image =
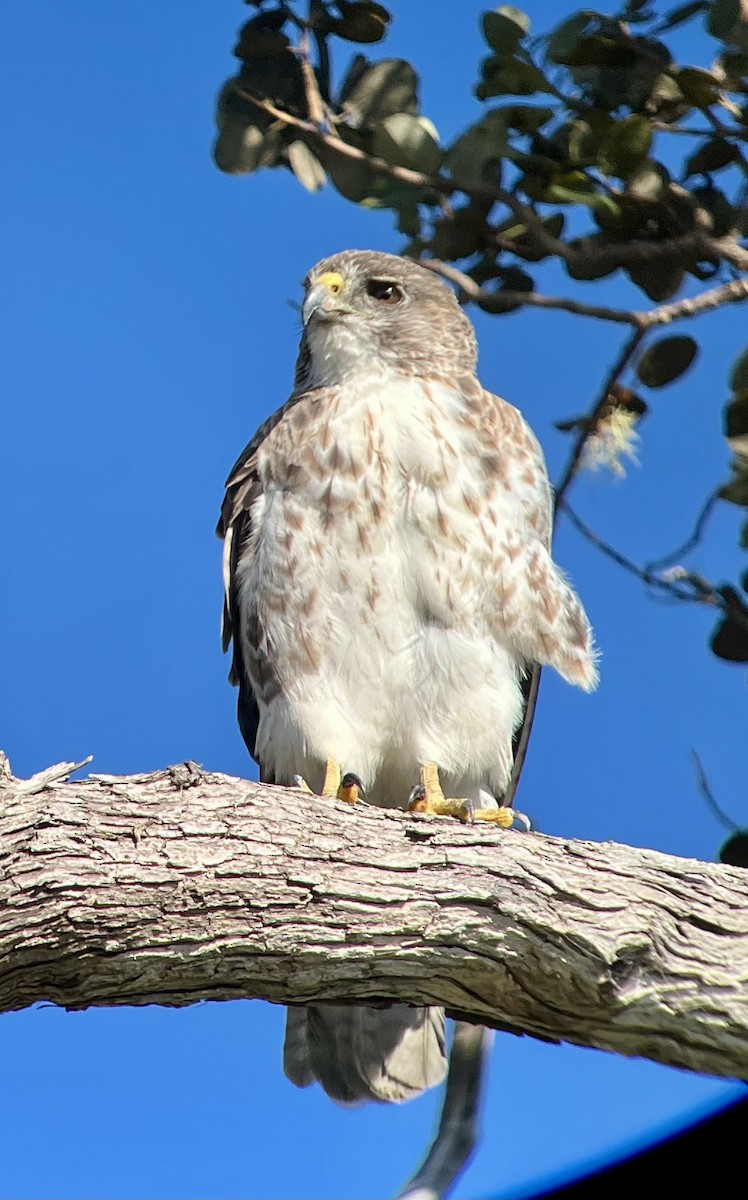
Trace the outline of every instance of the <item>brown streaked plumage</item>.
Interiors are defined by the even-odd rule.
[[[476,345],[472,327],[450,291],[431,273],[411,261],[370,251],[348,251],[318,263],[305,281],[304,325],[292,397],[259,429],[230,474],[219,527],[225,549],[224,645],[234,642],[231,681],[238,685],[240,729],[266,781],[289,784],[299,774],[319,789],[327,763],[356,775],[371,803],[403,807],[418,779],[440,780],[446,792],[487,810],[504,793],[512,766],[512,737],[522,718],[522,677],[532,663],[553,665],[568,681],[590,690],[597,682],[591,632],[583,607],[550,556],[551,494],[541,449],[519,411],[481,387],[476,377]],[[405,1100],[442,1079],[445,1064],[442,1011],[395,1005],[385,1010],[332,1006],[289,1011],[284,1065],[288,1076],[301,1087],[317,1079],[337,1101]]]

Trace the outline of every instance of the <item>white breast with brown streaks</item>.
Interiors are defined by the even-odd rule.
[[[460,393],[441,383],[399,378],[367,377],[342,389],[319,388],[300,399],[262,443],[257,459],[262,492],[252,511],[253,540],[239,567],[242,626],[261,638],[272,667],[273,687],[256,690],[261,710],[256,752],[281,781],[299,773],[317,783],[323,761],[330,756],[361,777],[372,800],[403,805],[422,761],[437,761],[454,793],[478,796],[480,787],[503,788],[509,768],[511,735],[521,713],[517,661],[488,628],[501,530],[517,526],[516,501],[500,483],[500,474],[483,472],[476,416]]]

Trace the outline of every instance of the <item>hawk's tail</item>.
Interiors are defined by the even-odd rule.
[[[284,1054],[284,1069],[287,1076],[297,1086],[307,1086],[316,1079],[331,1098],[342,1105],[354,1105],[368,1101],[403,1102],[442,1082],[446,1072],[444,1010],[436,1007],[415,1008],[402,1003],[383,1008],[375,1008],[346,1005],[313,1006],[288,1010]]]

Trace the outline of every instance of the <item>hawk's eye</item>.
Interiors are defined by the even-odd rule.
[[[380,302],[391,305],[399,303],[404,297],[403,289],[396,283],[391,281],[376,279],[369,279],[366,283],[366,290],[368,295],[372,298]]]

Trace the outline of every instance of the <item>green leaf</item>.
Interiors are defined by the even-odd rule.
[[[501,160],[508,148],[507,125],[503,109],[493,109],[481,120],[468,129],[448,150],[445,160],[445,164],[455,179],[468,184],[493,183],[497,186],[500,180]]]
[[[534,282],[531,276],[516,266],[505,267],[499,268],[496,276],[502,280],[502,285],[501,290],[529,293],[534,290]]]
[[[291,142],[286,148],[286,152],[292,171],[297,179],[308,192],[315,193],[326,183],[327,175],[318,158],[302,140],[298,139]]]
[[[523,300],[506,293],[516,293],[530,294],[534,289],[534,281],[527,273],[516,267],[503,267],[496,265],[492,278],[501,280],[500,287],[490,289],[490,300],[479,302],[481,307],[494,314],[503,314],[511,312],[523,306]]]
[[[718,853],[718,859],[722,864],[744,868],[748,867],[748,831],[741,830],[731,835],[722,845]]]
[[[419,237],[421,230],[421,219],[418,203],[411,197],[410,203],[404,198],[401,204],[396,208],[397,216],[397,231],[406,237],[413,238]]]
[[[653,389],[669,384],[686,372],[692,364],[698,353],[698,346],[695,340],[687,335],[676,335],[662,338],[653,344],[646,350],[637,364],[636,371],[639,379],[646,386]]]
[[[550,35],[547,40],[545,56],[548,61],[561,65],[565,65],[581,37],[591,26],[592,20],[599,15],[589,10],[583,10],[564,20]]]
[[[247,174],[257,169],[261,161],[265,140],[265,133],[256,126],[240,120],[231,119],[224,122],[214,145],[213,154],[216,165],[222,172],[230,174]]]
[[[706,23],[706,28],[711,35],[720,40],[726,40],[734,27],[741,19],[741,0],[712,0],[712,2]]]
[[[602,169],[624,180],[637,169],[647,157],[652,143],[652,128],[650,120],[642,115],[633,114],[614,123],[602,139],[599,153]]]
[[[521,40],[530,30],[530,19],[528,15],[516,7],[509,5],[502,5],[492,12],[487,12],[482,15],[481,24],[484,39],[491,49],[500,54],[505,53],[513,53]]]
[[[748,609],[743,603],[738,593],[732,588],[726,586],[720,589],[730,607],[725,618],[721,621],[711,639],[711,649],[716,656],[727,661],[742,663],[748,662]]]
[[[505,105],[500,111],[507,126],[516,130],[522,135],[531,135],[535,133],[544,125],[554,117],[554,111],[551,107],[523,104]]]
[[[744,390],[748,390],[748,345],[740,354],[734,362],[731,369],[728,382],[732,391],[737,392]]]
[[[631,67],[636,62],[637,56],[636,42],[632,39],[622,40],[620,36],[606,36],[601,34],[580,37],[576,43],[566,54],[563,65],[574,67]]]
[[[725,88],[729,91],[740,91],[743,87],[745,78],[748,74],[748,47],[744,50],[725,49],[717,61],[725,73]]]
[[[233,50],[233,55],[243,61],[253,58],[275,58],[289,48],[290,40],[281,30],[286,17],[281,10],[261,14],[248,22],[240,29],[238,41]]]
[[[245,59],[235,82],[237,86],[258,97],[268,99],[279,106],[302,112],[305,111],[304,89],[301,71],[298,59],[289,49],[282,53],[269,58],[258,57]],[[263,119],[268,124],[271,118],[265,117],[255,108],[256,120]]]
[[[709,7],[710,0],[690,0],[690,2],[678,6],[667,14],[657,28],[657,32],[661,33],[675,28],[684,23],[700,12],[706,11]]]
[[[626,269],[629,277],[649,298],[657,303],[661,303],[673,297],[681,287],[686,272],[677,260],[658,260],[653,262],[644,262],[633,265]]]
[[[733,474],[732,478],[721,486],[718,493],[719,497],[739,507],[748,508],[748,472],[743,458],[738,457],[731,463]]]
[[[418,77],[412,65],[405,60],[396,58],[385,59],[371,65],[363,56],[356,56],[341,90],[339,104],[345,113],[358,128],[372,124],[396,113],[416,113],[418,109]]]
[[[372,154],[384,159],[393,166],[401,166],[430,175],[436,175],[441,167],[442,153],[438,141],[437,131],[427,118],[406,113],[396,113],[373,127]]]
[[[707,174],[722,169],[735,161],[739,156],[739,150],[734,144],[722,137],[716,136],[701,144],[693,154],[686,160],[684,178],[688,178],[694,175]]]
[[[734,207],[722,191],[711,184],[707,184],[699,188],[694,188],[691,194],[697,202],[700,210],[708,215],[711,232],[716,237],[724,237],[735,230],[737,222],[737,215]]]
[[[614,123],[611,115],[600,110],[592,109],[585,113],[584,117],[575,117],[566,127],[568,134],[568,153],[573,162],[592,164],[596,163],[602,141]]]
[[[549,252],[539,244],[534,234],[521,225],[514,237],[513,251],[517,256],[528,262],[539,262],[549,257]],[[556,239],[560,239],[564,230],[565,219],[563,213],[557,213],[545,218],[542,222],[544,228],[549,235]]]
[[[681,119],[689,110],[691,106],[673,77],[666,72],[662,72],[655,79],[646,102],[646,110],[648,115],[666,123],[672,123]]]
[[[475,212],[469,206],[455,211],[451,217],[437,220],[434,226],[434,232],[430,244],[430,248],[434,256],[447,261],[465,258],[473,255],[480,249],[483,232],[483,222],[479,220]]]
[[[656,160],[646,159],[629,175],[626,185],[626,194],[635,200],[654,201],[659,200],[668,189],[670,182],[670,177],[666,168]]]
[[[690,103],[699,108],[704,109],[719,102],[721,95],[720,78],[712,72],[704,69],[693,67],[686,67],[675,72],[675,79],[679,88]]]
[[[373,194],[377,180],[382,178],[371,169],[366,161],[349,158],[337,153],[332,149],[327,149],[323,160],[334,187],[345,199],[361,204]],[[365,150],[365,139],[357,130],[341,127],[338,131],[341,140],[359,150]]]
[[[594,184],[584,172],[578,171],[560,172],[554,176],[550,176],[546,173],[528,173],[520,180],[518,187],[529,199],[566,204],[578,204],[589,205],[593,203],[596,195]]]
[[[540,92],[550,92],[551,88],[542,71],[534,63],[509,55],[486,57],[481,64],[481,79],[474,92],[479,100],[505,95],[517,95],[528,96]]]
[[[613,202],[607,207],[593,210],[594,219],[599,228],[613,239],[618,241],[641,235],[650,223],[652,212],[652,205],[629,195],[626,190],[614,198],[608,197]]]
[[[358,43],[373,43],[381,41],[386,36],[387,28],[392,18],[388,10],[381,5],[370,0],[337,0],[337,6],[341,15],[337,18],[330,18],[326,24],[326,30],[348,41]]]
[[[598,233],[574,240],[570,243],[570,247],[575,253],[573,257],[566,260],[563,265],[571,278],[581,281],[591,281],[610,276],[618,269],[615,265],[603,264],[595,251],[611,246],[611,240],[603,233]]]
[[[748,474],[748,387],[736,390],[732,400],[725,407],[723,411],[723,423],[724,433],[730,447],[737,456],[733,469],[739,476]]]

